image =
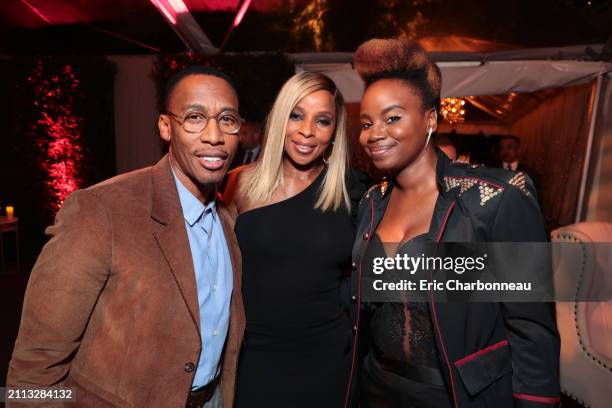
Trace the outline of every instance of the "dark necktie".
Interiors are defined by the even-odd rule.
[[[244,163],[242,164],[249,164],[252,160],[253,155],[252,151],[247,151],[245,155]]]

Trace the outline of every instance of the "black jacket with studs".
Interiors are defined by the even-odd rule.
[[[454,407],[551,407],[560,405],[560,390],[558,373],[560,344],[553,304],[509,302],[505,303],[450,303],[430,301],[429,306],[440,365],[450,397]],[[433,216],[430,231],[434,232],[437,242],[547,242],[540,210],[530,178],[519,172],[449,161],[445,155],[438,150],[437,177],[440,193]],[[362,270],[362,261],[371,237],[383,217],[393,186],[393,181],[384,181],[372,187],[364,196],[358,209],[356,239],[353,250],[353,273],[351,289],[351,315],[355,344],[347,401],[347,406],[358,406],[359,362],[368,352],[367,304],[361,301],[360,285]]]

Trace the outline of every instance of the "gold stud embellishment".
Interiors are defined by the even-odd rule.
[[[526,189],[526,185],[525,174],[522,172],[518,172],[507,182],[511,185],[512,185],[516,187],[527,196],[531,195],[529,191]]]
[[[383,197],[388,189],[389,185],[389,184],[388,180],[384,179],[380,184],[380,188],[381,194]]]
[[[474,186],[477,182],[476,180],[469,178],[458,177],[454,177],[446,176],[444,178],[447,192],[454,188],[459,187],[459,195],[461,195],[470,188]]]
[[[480,205],[483,206],[491,199],[503,191],[503,188],[488,183],[474,178],[466,177],[456,177],[446,176],[444,179],[447,192],[458,187],[459,189],[458,196],[462,196],[464,192],[476,185],[478,185],[480,196]]]
[[[500,188],[493,187],[483,182],[479,182],[480,201],[480,205],[483,206],[492,198],[504,191]]]
[[[376,184],[370,187],[362,197],[359,203],[360,206],[364,199],[370,199],[371,193],[380,187],[381,189],[381,191],[383,191],[381,183],[377,184]],[[385,187],[385,191],[386,189],[388,187]]]

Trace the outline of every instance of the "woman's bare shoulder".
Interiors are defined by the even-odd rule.
[[[241,166],[235,169],[230,173],[230,177],[235,180],[236,187],[238,191],[242,191],[243,187],[249,183],[253,176],[255,168],[255,163],[250,164]]]
[[[226,186],[222,195],[224,204],[236,206],[238,213],[243,212],[240,210],[246,206],[246,198],[243,192],[245,186],[247,185],[253,174],[254,168],[254,164],[248,164],[234,169],[228,173]]]

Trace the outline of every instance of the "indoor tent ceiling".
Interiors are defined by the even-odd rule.
[[[482,122],[486,122],[481,115],[476,114],[474,110],[485,113],[494,121],[503,125],[509,125],[513,123],[529,112],[533,110],[542,102],[560,92],[562,88],[552,88],[530,93],[521,93],[513,92],[503,95],[468,96],[466,98],[469,103],[466,121]]]
[[[610,0],[516,0],[509,2],[494,2],[486,0],[253,0],[7,0],[0,2],[0,55],[67,54],[141,54],[186,52],[187,48],[158,5],[189,12],[216,48],[221,45],[240,7],[248,2],[249,7],[240,26],[235,30],[227,47],[227,51],[272,51],[295,52],[322,51],[353,51],[359,43],[369,38],[404,35],[413,38],[428,38],[430,49],[463,52],[470,50],[484,53],[520,48],[561,46],[607,42],[612,24],[612,6]]]
[[[216,51],[240,7],[247,4],[252,19],[289,16],[289,21],[307,22],[308,13],[322,12],[316,17],[341,25],[354,19],[366,1],[322,0],[315,2],[303,0],[129,0],[13,0],[0,5],[0,33],[4,40],[0,44],[0,53],[7,55],[45,53],[143,53],[185,52],[190,36],[205,46],[188,48],[196,52]],[[490,40],[457,34],[437,35],[430,34],[419,37],[419,42],[429,51],[440,66],[444,75],[442,96],[465,96],[472,106],[468,111],[468,120],[484,123],[491,122],[509,125],[556,91],[549,89],[587,80],[595,73],[605,71],[606,63],[597,60],[609,60],[610,55],[602,45],[536,49],[521,49],[517,43]],[[299,69],[324,71],[340,84],[347,101],[355,102],[360,99],[363,85],[351,67],[352,53],[314,53],[291,54]],[[593,10],[578,7],[567,1],[545,0],[551,7],[557,5],[556,15],[550,17],[562,24],[569,18],[559,11],[576,13],[576,26],[584,26],[584,17],[591,13],[588,23],[595,26],[603,21],[612,21],[612,17],[603,15],[593,19]],[[462,9],[457,7],[450,20],[429,18],[427,24],[448,26],[447,31],[466,32],[461,26]],[[267,25],[252,23],[236,35],[266,38],[271,32]],[[186,28],[179,27],[166,12],[172,8],[190,18]],[[340,4],[358,7],[351,13],[341,13],[344,17],[326,17]],[[466,4],[484,7],[478,0],[460,0]],[[600,2],[595,2],[599,10],[610,12],[610,7]],[[418,4],[443,4],[442,0],[427,0]],[[574,28],[575,33],[587,33],[584,28]],[[525,0],[518,0],[516,4],[530,4]],[[289,36],[296,33],[285,27]],[[316,6],[321,4],[326,7],[317,11]],[[595,60],[578,63],[572,60]],[[543,20],[542,31],[547,27]],[[353,30],[359,24],[351,24]]]
[[[434,59],[442,71],[443,79],[441,97],[462,96],[504,95],[513,92],[533,92],[549,88],[556,88],[585,82],[602,73],[609,72],[612,63],[605,61],[588,61],[590,51],[598,55],[604,55],[603,45],[532,50],[513,50],[511,57],[502,53],[475,54],[471,53],[432,53]],[[323,72],[332,78],[339,86],[347,102],[359,102],[363,91],[363,83],[351,64],[352,53],[308,53],[290,55],[296,62],[297,71],[314,71]],[[553,58],[560,55],[561,59]]]
[[[467,38],[451,37],[422,42],[432,54],[442,73],[442,97],[464,97],[467,102],[465,119],[466,123],[486,125],[492,133],[503,133],[505,129],[568,86],[587,82],[600,75],[611,71],[612,63],[605,61],[589,61],[592,55],[604,55],[604,45],[542,49],[499,51],[488,53],[481,51],[487,48],[496,48],[493,44]],[[363,92],[363,83],[352,66],[352,53],[308,53],[291,55],[296,62],[296,71],[316,71],[325,73],[337,83],[347,102],[358,103]],[[461,52],[446,52],[448,44],[463,44]],[[474,134],[478,131],[478,127],[473,127]]]
[[[59,25],[102,22],[113,23],[125,23],[134,22],[140,16],[144,14],[155,14],[156,11],[151,1],[147,0],[12,0],[4,2],[0,7],[3,23],[12,27],[27,28],[33,29],[38,28],[43,28],[49,25]],[[235,10],[239,4],[241,0],[182,0],[186,7],[193,12],[209,12],[230,10]],[[278,6],[283,0],[256,0],[252,2],[252,10],[259,11],[267,11]]]

